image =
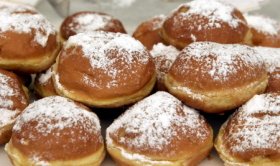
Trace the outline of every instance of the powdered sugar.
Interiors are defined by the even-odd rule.
[[[260,149],[264,150],[266,149],[270,149],[274,150],[279,151],[280,147],[279,141],[280,137],[280,120],[279,122],[280,114],[280,96],[273,94],[264,94],[260,95],[255,96],[243,106],[242,106],[234,116],[236,119],[236,123],[230,129],[229,133],[230,133],[228,137],[223,140],[235,142],[231,148],[235,152],[241,152],[249,150]]]
[[[280,48],[276,48],[262,47],[254,47],[254,48],[263,59],[265,63],[265,65],[267,69],[267,71],[271,73],[272,72],[278,67],[280,67]]]
[[[245,17],[249,26],[255,29],[260,32],[271,35],[277,35],[279,30],[280,30],[280,23],[277,22],[277,21],[270,18],[259,15],[245,15]]]
[[[39,134],[40,132],[43,136],[54,135],[59,136],[59,132],[64,129],[73,127],[78,128],[85,131],[89,133],[96,133],[100,132],[100,122],[95,114],[88,111],[77,105],[72,101],[68,99],[62,97],[56,96],[48,97],[39,100],[34,102],[27,107],[24,112],[20,115],[13,128],[13,132],[20,132],[22,128],[25,125],[35,120],[37,123],[34,127]],[[36,136],[30,135],[30,139],[36,139]],[[82,136],[78,139],[83,139]]]
[[[0,115],[1,113],[0,122],[0,128],[9,124],[13,123],[15,120],[15,119],[21,110],[16,109],[12,98],[16,97],[22,100],[18,101],[22,103],[22,104],[26,104],[26,102],[22,95],[19,91],[17,91],[19,90],[11,85],[16,84],[13,79],[8,76],[4,75],[5,74],[0,73]]]
[[[160,15],[155,16],[151,19],[153,20],[152,23],[152,30],[156,30],[161,28],[164,21],[166,17],[166,16],[162,14]]]
[[[244,67],[243,65],[251,67],[255,67],[257,66],[262,67],[263,63],[262,57],[251,48],[247,46],[235,44],[227,44],[229,45],[215,43],[211,42],[197,42],[191,44],[187,47],[180,53],[179,57],[185,60],[185,61],[189,61],[194,60],[203,65],[199,70],[203,70],[203,72],[209,75],[213,80],[220,81],[224,81],[228,80],[229,76],[241,70],[242,67]],[[189,68],[193,66],[182,65],[182,70],[194,70]],[[240,65],[240,61],[242,61],[242,65]]]
[[[236,28],[240,23],[244,23],[243,21],[238,18],[234,17],[232,14],[234,10],[234,7],[230,5],[223,2],[221,2],[217,0],[193,0],[193,1],[183,4],[178,8],[180,8],[184,6],[188,9],[186,12],[181,12],[182,18],[188,18],[195,15],[199,16],[201,18],[205,17],[209,19],[209,22],[201,27],[201,28],[205,29],[212,28],[220,28],[221,26],[220,22],[224,22],[228,24],[230,26],[234,28]],[[194,21],[199,22],[200,20],[199,18]]]
[[[49,35],[51,34],[55,34],[55,28],[51,25],[49,21],[48,21],[40,14],[36,12],[33,8],[21,5],[4,2],[0,2],[0,31],[1,33],[9,31],[14,31],[20,33],[34,33],[34,41],[44,47],[45,47],[48,40]]]
[[[73,31],[77,33],[84,32],[93,31],[98,30],[105,27],[113,18],[110,16],[106,15],[102,15],[98,13],[82,13],[84,14],[80,14],[74,17],[73,18],[73,22],[69,25]]]
[[[111,144],[110,139],[110,134],[115,135],[120,128],[126,134],[119,135],[117,141],[129,147],[141,148],[143,149],[147,148],[151,150],[164,150],[165,147],[170,144],[172,140],[176,138],[181,139],[177,137],[182,134],[186,137],[190,136],[194,140],[198,139],[202,141],[206,139],[209,133],[203,125],[204,122],[196,111],[190,108],[185,106],[177,99],[171,95],[165,92],[158,92],[150,96],[139,102],[127,110],[123,115],[113,122],[113,123],[107,130],[107,143]],[[125,136],[133,134],[134,136],[133,138]],[[175,125],[178,130],[173,128]]]
[[[156,66],[157,74],[158,79],[163,79],[165,75],[168,71],[175,60],[179,53],[179,50],[172,46],[166,46],[161,43],[157,43],[159,44],[154,45],[152,50],[150,52],[154,60]]]
[[[8,124],[12,124],[15,120],[17,116],[19,113],[19,111],[14,110],[10,110],[2,108],[0,108],[0,112],[1,116],[0,121],[0,128],[1,128],[7,125]]]
[[[39,78],[39,82],[40,84],[44,84],[47,83],[48,80],[51,79],[53,73],[52,68],[50,68],[44,73],[40,74]]]
[[[125,78],[125,71],[129,71],[133,66],[138,65],[145,65],[149,62],[151,57],[145,47],[138,41],[128,35],[119,33],[114,33],[95,31],[97,32],[85,33],[81,33],[70,37],[66,44],[65,48],[67,49],[73,46],[81,47],[84,54],[83,56],[88,59],[93,69],[99,69],[103,70],[106,75],[113,79],[105,86],[112,87],[117,86],[116,79],[121,76]],[[117,62],[120,65],[116,65]]]

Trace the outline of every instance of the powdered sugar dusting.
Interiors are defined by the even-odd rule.
[[[199,63],[203,64],[203,72],[207,73],[213,80],[220,81],[224,81],[228,80],[229,76],[239,71],[245,66],[253,67],[258,66],[262,68],[263,60],[260,55],[251,48],[247,46],[235,44],[227,44],[229,45],[215,43],[211,42],[197,42],[191,44],[183,50],[180,54],[180,58],[184,59],[186,61],[196,60]],[[192,66],[183,65],[181,70],[193,70],[188,68]],[[240,61],[242,61],[242,65],[240,65]]]
[[[147,64],[150,60],[150,55],[146,49],[141,43],[130,36],[126,34],[105,32],[95,31],[97,32],[85,33],[81,33],[70,37],[66,44],[65,48],[67,49],[73,46],[80,46],[84,54],[83,56],[89,59],[89,61],[93,69],[97,68],[103,70],[105,74],[113,79],[107,86],[117,86],[115,79],[123,73],[131,69],[133,65],[138,64],[142,64],[143,65]],[[120,63],[121,60],[122,69],[116,67],[119,67],[115,63]],[[112,52],[117,52],[113,54]]]
[[[173,139],[177,139],[179,135],[184,135],[184,137],[191,136],[193,141],[197,139],[201,140],[205,140],[209,134],[203,123],[205,123],[196,111],[184,105],[177,99],[171,95],[165,92],[158,92],[150,96],[139,102],[127,110],[123,115],[113,122],[113,123],[107,130],[107,143],[111,144],[110,139],[110,134],[117,134],[117,131],[121,129],[125,134],[118,135],[119,140],[117,141],[130,147],[139,148],[147,148],[151,150],[164,150],[165,147],[170,144]],[[126,135],[134,135],[134,138],[126,137]],[[174,126],[179,129],[174,130]]]
[[[26,104],[26,102],[21,95],[17,88],[12,87],[12,84],[14,84],[14,80],[11,78],[1,73],[0,74],[0,115],[1,113],[0,122],[0,127],[2,127],[8,124],[14,123],[15,119],[21,110],[18,110],[13,107],[15,107],[12,97],[20,98],[22,103],[25,104]]]
[[[100,132],[101,126],[100,128],[100,123],[97,117],[94,113],[87,111],[70,100],[59,96],[53,96],[51,97],[47,97],[40,100],[34,102],[28,106],[25,110],[18,118],[13,128],[13,132],[20,132],[23,126],[35,120],[37,123],[34,127],[39,134],[40,132],[43,136],[54,135],[59,136],[61,130],[68,128],[73,128],[71,127],[79,128],[89,133],[96,133]],[[30,139],[36,139],[36,136],[30,136]],[[82,136],[78,139],[83,139]]]
[[[157,43],[159,44],[154,45],[152,50],[150,52],[154,60],[156,66],[157,74],[157,78],[159,79],[163,79],[165,75],[168,71],[175,60],[179,53],[179,50],[172,46],[166,46],[161,43]]]
[[[14,31],[20,33],[34,33],[34,41],[44,47],[45,47],[48,40],[49,35],[51,34],[55,34],[55,29],[46,18],[45,18],[34,9],[28,6],[26,6],[15,4],[4,2],[0,2],[0,21],[1,19],[0,27],[0,31],[1,33],[9,31]]]
[[[263,94],[261,95],[257,95],[255,96],[243,106],[242,106],[234,116],[235,116],[237,123],[231,127],[229,133],[230,133],[228,137],[223,140],[235,142],[231,148],[235,152],[241,152],[249,150],[260,149],[271,149],[279,152],[280,146],[279,142],[280,136],[280,131],[279,133],[280,125],[280,120],[279,122],[280,114],[280,96],[275,94]]]
[[[107,15],[102,15],[98,13],[82,13],[84,14],[80,14],[73,18],[73,22],[69,25],[73,31],[77,33],[84,32],[93,31],[98,30],[106,26],[112,19],[112,17]]]
[[[259,15],[245,15],[245,17],[247,21],[249,26],[257,30],[257,31],[271,35],[277,35],[279,30],[280,30],[280,23],[277,22],[277,21],[270,18]]]
[[[44,84],[47,83],[48,80],[51,79],[53,73],[52,68],[49,68],[45,73],[41,73],[39,77],[39,82],[40,84]]]
[[[166,17],[165,15],[161,14],[156,16],[155,16],[151,19],[153,20],[152,23],[152,30],[156,30],[161,28],[164,21]]]
[[[278,67],[280,67],[280,48],[276,48],[262,47],[254,47],[254,48],[263,59],[264,60],[267,71],[271,73],[272,72]]]
[[[1,128],[7,125],[8,124],[12,124],[15,120],[17,116],[19,113],[19,111],[13,110],[11,110],[0,108],[0,112],[1,116],[0,121],[0,128]]]
[[[181,13],[182,18],[188,18],[195,15],[200,17],[201,18],[209,18],[209,23],[199,28],[203,29],[220,28],[221,26],[220,22],[224,22],[228,24],[230,26],[236,28],[240,23],[244,23],[244,21],[237,18],[232,15],[233,12],[235,8],[231,5],[224,3],[226,2],[221,2],[217,0],[193,0],[193,1],[183,4],[178,8],[185,7],[189,9],[185,12]],[[196,22],[200,22],[200,19],[197,19]]]

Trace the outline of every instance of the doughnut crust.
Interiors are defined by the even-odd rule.
[[[191,44],[182,51],[180,53],[165,78],[165,85],[170,93],[176,96],[186,104],[194,108],[210,113],[221,113],[238,107],[247,101],[256,94],[264,92],[268,82],[268,75],[262,59],[260,55],[250,47],[236,44],[228,45],[209,42],[197,42]]]
[[[83,166],[96,166],[100,165],[104,158],[105,154],[99,119],[95,114],[89,111],[89,109],[82,105],[65,98],[57,96],[50,96],[34,102],[27,107],[17,120],[13,129],[12,137],[9,143],[4,147],[12,162],[15,166],[30,165],[70,166],[68,165]]]
[[[25,94],[24,88],[21,82],[15,74],[4,70],[0,69],[0,120],[0,144],[3,144],[9,141],[11,134],[12,128],[17,117],[21,112],[28,104],[28,97],[26,92]]]
[[[53,70],[54,72],[53,77],[55,88],[58,94],[86,104],[91,106],[100,107],[118,107],[135,102],[143,98],[150,93],[155,83],[156,79],[155,65],[154,64],[152,58],[146,48],[138,41],[126,34],[96,31],[91,33],[80,33],[69,38],[59,55]]]
[[[34,84],[34,89],[37,94],[42,97],[54,96],[59,95],[56,92],[55,88],[53,84],[52,76],[53,72],[52,73],[52,68],[49,68],[45,73],[41,73],[37,75],[36,76]]]
[[[203,41],[209,41],[226,44],[243,43],[249,43],[251,39],[251,34],[247,25],[246,21],[243,16],[241,12],[230,5],[216,0],[196,0],[181,5],[170,14],[164,22],[162,28],[160,32],[161,37],[169,44],[175,46],[179,49],[182,49],[192,42]]]
[[[151,50],[155,44],[160,43],[164,43],[164,40],[160,37],[159,32],[161,28],[162,24],[166,17],[163,15],[158,15],[160,16],[156,16],[148,20],[143,22],[137,27],[132,36],[136,39],[140,41],[148,50]]]
[[[264,94],[260,95],[256,95],[244,105],[234,114],[230,117],[228,121],[222,126],[216,139],[215,146],[220,156],[223,160],[227,166],[276,166],[280,164],[280,146],[279,142],[280,138],[280,123],[279,119],[280,113],[280,98],[279,94]]]
[[[71,36],[75,35],[78,33],[87,32],[98,31],[115,32],[126,33],[126,30],[125,30],[121,21],[105,13],[89,11],[81,11],[83,12],[78,12],[71,15],[65,18],[65,19],[61,25],[60,30],[61,39],[66,40]]]
[[[269,79],[268,86],[266,90],[267,93],[280,93],[280,67],[279,67],[277,68],[273,71],[273,72],[268,75],[270,76]]]
[[[118,118],[107,128],[106,135],[106,143],[108,151],[118,165],[127,165],[134,166],[149,165],[154,166],[158,165],[165,166],[196,165],[208,155],[212,148],[213,142],[212,143],[213,135],[212,130],[203,117],[194,110],[184,105],[177,99],[171,95],[165,92],[157,92],[134,105]]]
[[[58,42],[56,33],[54,28],[46,18],[45,18],[34,9],[28,6],[4,2],[0,2],[0,44],[1,48],[0,57],[0,67],[5,69],[21,71],[21,72],[34,73],[42,71],[47,69],[54,61],[58,53],[60,46]]]
[[[252,34],[252,44],[256,46],[275,47],[280,47],[280,23],[277,22],[277,21],[270,18],[259,15],[245,15],[245,17],[251,30]]]

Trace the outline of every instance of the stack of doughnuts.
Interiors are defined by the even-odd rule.
[[[258,15],[245,15],[245,17],[251,30],[252,34],[252,44],[256,46],[276,47],[280,47],[280,23],[277,22],[277,21],[270,18]]]
[[[13,125],[17,117],[28,104],[28,93],[16,75],[10,72],[0,69],[0,144],[3,144],[9,141],[11,134]]]
[[[182,49],[189,44],[193,42],[204,41],[209,41],[226,44],[241,43],[251,43],[251,34],[250,30],[247,25],[246,21],[241,12],[232,6],[223,2],[215,0],[195,0],[181,5],[176,9],[167,17],[163,23],[160,33],[161,37],[168,43],[180,49]]]
[[[280,49],[270,47],[280,47],[279,24],[275,21],[260,16],[244,15],[237,9],[219,0],[194,0],[181,5],[166,16],[160,15],[139,24],[132,36],[127,34],[121,21],[105,13],[86,11],[77,12],[65,18],[60,28],[60,35],[56,33],[55,29],[47,19],[31,7],[4,2],[0,2],[0,144],[7,143],[5,149],[13,164],[17,166],[26,165],[74,166],[101,165],[107,151],[118,165],[140,166],[145,165],[158,166],[197,165],[210,154],[214,144],[212,127],[198,111],[202,111],[205,116],[213,117],[207,113],[221,114],[234,112],[221,128],[216,139],[215,146],[222,160],[228,165],[241,166],[280,165],[279,127],[280,89]],[[106,149],[102,137],[99,119],[93,112],[102,113],[106,110],[115,113],[124,108],[128,108],[124,113],[114,120],[106,130]],[[28,92],[16,75],[6,69],[20,73],[37,75],[31,86],[42,99],[34,98],[29,106]],[[59,35],[63,42],[63,48],[59,45]],[[91,111],[87,106],[94,107]]]
[[[27,107],[17,120],[13,129],[13,133],[10,142],[6,144],[5,148],[13,164],[18,166],[21,165],[48,165],[53,166],[57,165],[61,166],[78,165],[76,166],[89,165],[100,165],[105,156],[104,145],[101,133],[100,123],[98,117],[93,113],[89,111],[89,109],[82,105],[65,98],[57,96],[52,96],[34,102]]]
[[[78,12],[66,17],[61,25],[60,30],[60,35],[63,41],[67,40],[70,36],[76,35],[78,33],[87,32],[98,31],[115,32],[126,33],[126,32],[120,20],[116,19],[109,15],[104,13],[88,11],[81,11],[83,12]]]
[[[165,92],[157,92],[134,105],[118,118],[107,128],[106,135],[106,143],[108,152],[111,155],[118,165],[159,165],[163,166],[182,165],[196,165],[207,156],[212,148],[213,142],[212,143],[213,135],[212,130],[203,117],[194,110],[184,105],[177,99],[171,95]]]
[[[269,166],[275,166],[280,164],[280,146],[279,142],[280,138],[280,120],[279,122],[280,114],[280,96],[276,94],[264,94],[260,95],[255,96],[238,110],[235,114],[233,114],[230,118],[221,128],[217,137],[216,141],[215,146],[221,158],[222,158],[226,165],[237,165],[260,166],[266,165]]]
[[[160,37],[159,32],[166,17],[163,15],[158,15],[148,20],[143,22],[139,25],[137,27],[132,36],[136,39],[140,41],[147,49],[151,50],[155,44],[164,42],[162,38]]]
[[[146,48],[138,41],[126,34],[96,31],[89,33],[80,33],[69,38],[62,49],[54,66],[53,75],[54,83],[57,93],[61,95],[83,103],[91,106],[108,108],[121,106],[136,102],[149,94],[153,88],[156,78],[155,66],[153,62],[152,58]]]
[[[58,42],[57,35],[55,29],[48,20],[34,9],[32,7],[10,3],[0,1],[0,44],[1,48],[0,59],[0,68],[21,71],[19,72],[36,73],[48,69],[55,60],[58,53],[60,47]]]

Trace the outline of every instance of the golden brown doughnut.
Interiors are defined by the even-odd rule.
[[[107,128],[106,135],[106,143],[108,152],[118,165],[123,166],[141,166],[145,165],[154,166],[167,166],[196,165],[208,155],[212,148],[213,144],[213,134],[212,129],[205,119],[194,110],[184,105],[177,99],[171,95],[165,92],[157,92],[132,106],[122,115],[118,118]]]
[[[89,109],[82,105],[65,98],[58,96],[50,96],[34,102],[27,107],[17,120],[13,128],[13,131],[11,139],[8,144],[6,144],[5,149],[9,156],[12,162],[16,166],[42,165],[57,166],[67,166],[71,165],[80,166],[99,166],[103,160],[105,155],[104,143],[101,134],[101,129],[98,117],[93,113],[89,111]]]
[[[241,12],[230,5],[216,0],[196,0],[181,5],[170,14],[166,19],[163,24],[162,28],[160,32],[161,37],[168,43],[175,46],[180,49],[182,49],[189,44],[193,42],[202,41],[209,41],[226,44],[242,43],[246,43],[250,42],[251,38],[251,34],[247,25],[246,21],[243,16]]]
[[[0,4],[0,46],[1,50],[0,55],[0,67],[11,70],[15,70],[23,72],[34,73],[39,72],[45,70],[51,66],[55,59],[59,50],[59,44],[57,39],[57,35],[55,29],[46,18],[37,12],[34,8],[27,6],[5,2],[1,1]]]
[[[165,85],[164,84],[164,78],[165,76],[168,72],[171,66],[175,60],[179,53],[179,50],[178,50],[174,47],[170,45],[171,46],[166,46],[161,43],[157,43],[159,44],[154,45],[152,50],[150,52],[154,60],[156,68],[157,76],[157,90],[161,90],[165,91],[166,89]]]
[[[71,15],[65,18],[61,25],[60,30],[60,34],[63,40],[67,40],[70,36],[76,35],[78,33],[95,31],[99,31],[114,32],[126,33],[126,30],[125,30],[121,21],[107,14],[98,12],[88,11],[81,11],[83,12],[78,12]]]
[[[277,21],[270,18],[258,15],[245,15],[245,17],[248,23],[248,25],[251,29],[252,35],[252,44],[256,46],[276,47],[280,47],[280,23],[277,22]]]
[[[17,117],[21,112],[28,104],[28,97],[24,90],[24,88],[22,84],[16,75],[10,72],[0,69],[0,144],[4,144],[4,143],[8,142],[11,136],[12,128]]]
[[[280,53],[280,48],[261,47],[254,47],[254,48],[262,57],[265,63],[266,68],[268,73],[269,73],[269,80],[266,92],[280,92]]]
[[[141,23],[136,29],[133,34],[133,37],[138,40],[149,50],[151,50],[155,44],[164,42],[164,40],[160,37],[159,32],[163,22],[165,20],[165,16],[163,15],[158,15],[160,16],[156,16],[148,20]]]
[[[268,82],[268,76],[262,57],[252,48],[244,45],[234,44],[221,44],[210,42],[197,42],[191,44],[181,51],[165,78],[165,84],[170,93],[176,96],[186,104],[190,106],[209,113],[221,113],[238,107],[247,101],[256,94],[264,92]]]
[[[42,97],[54,96],[59,95],[56,92],[55,88],[53,84],[52,76],[53,72],[52,73],[52,68],[49,68],[48,70],[43,73],[41,73],[37,75],[36,76],[34,84],[34,89],[37,94]]]
[[[152,58],[146,48],[137,40],[126,34],[97,31],[89,33],[80,33],[69,38],[59,55],[53,70],[54,72],[53,77],[56,90],[58,94],[86,104],[91,106],[100,107],[117,107],[135,102],[143,98],[150,93],[155,83],[156,79],[155,65],[154,64]]]
[[[256,95],[244,105],[234,114],[230,118],[221,128],[217,137],[215,144],[215,146],[220,156],[227,166],[276,166],[280,165],[280,146],[279,142],[280,138],[280,120],[279,122],[280,114],[280,96],[276,94],[263,94],[261,95]]]

